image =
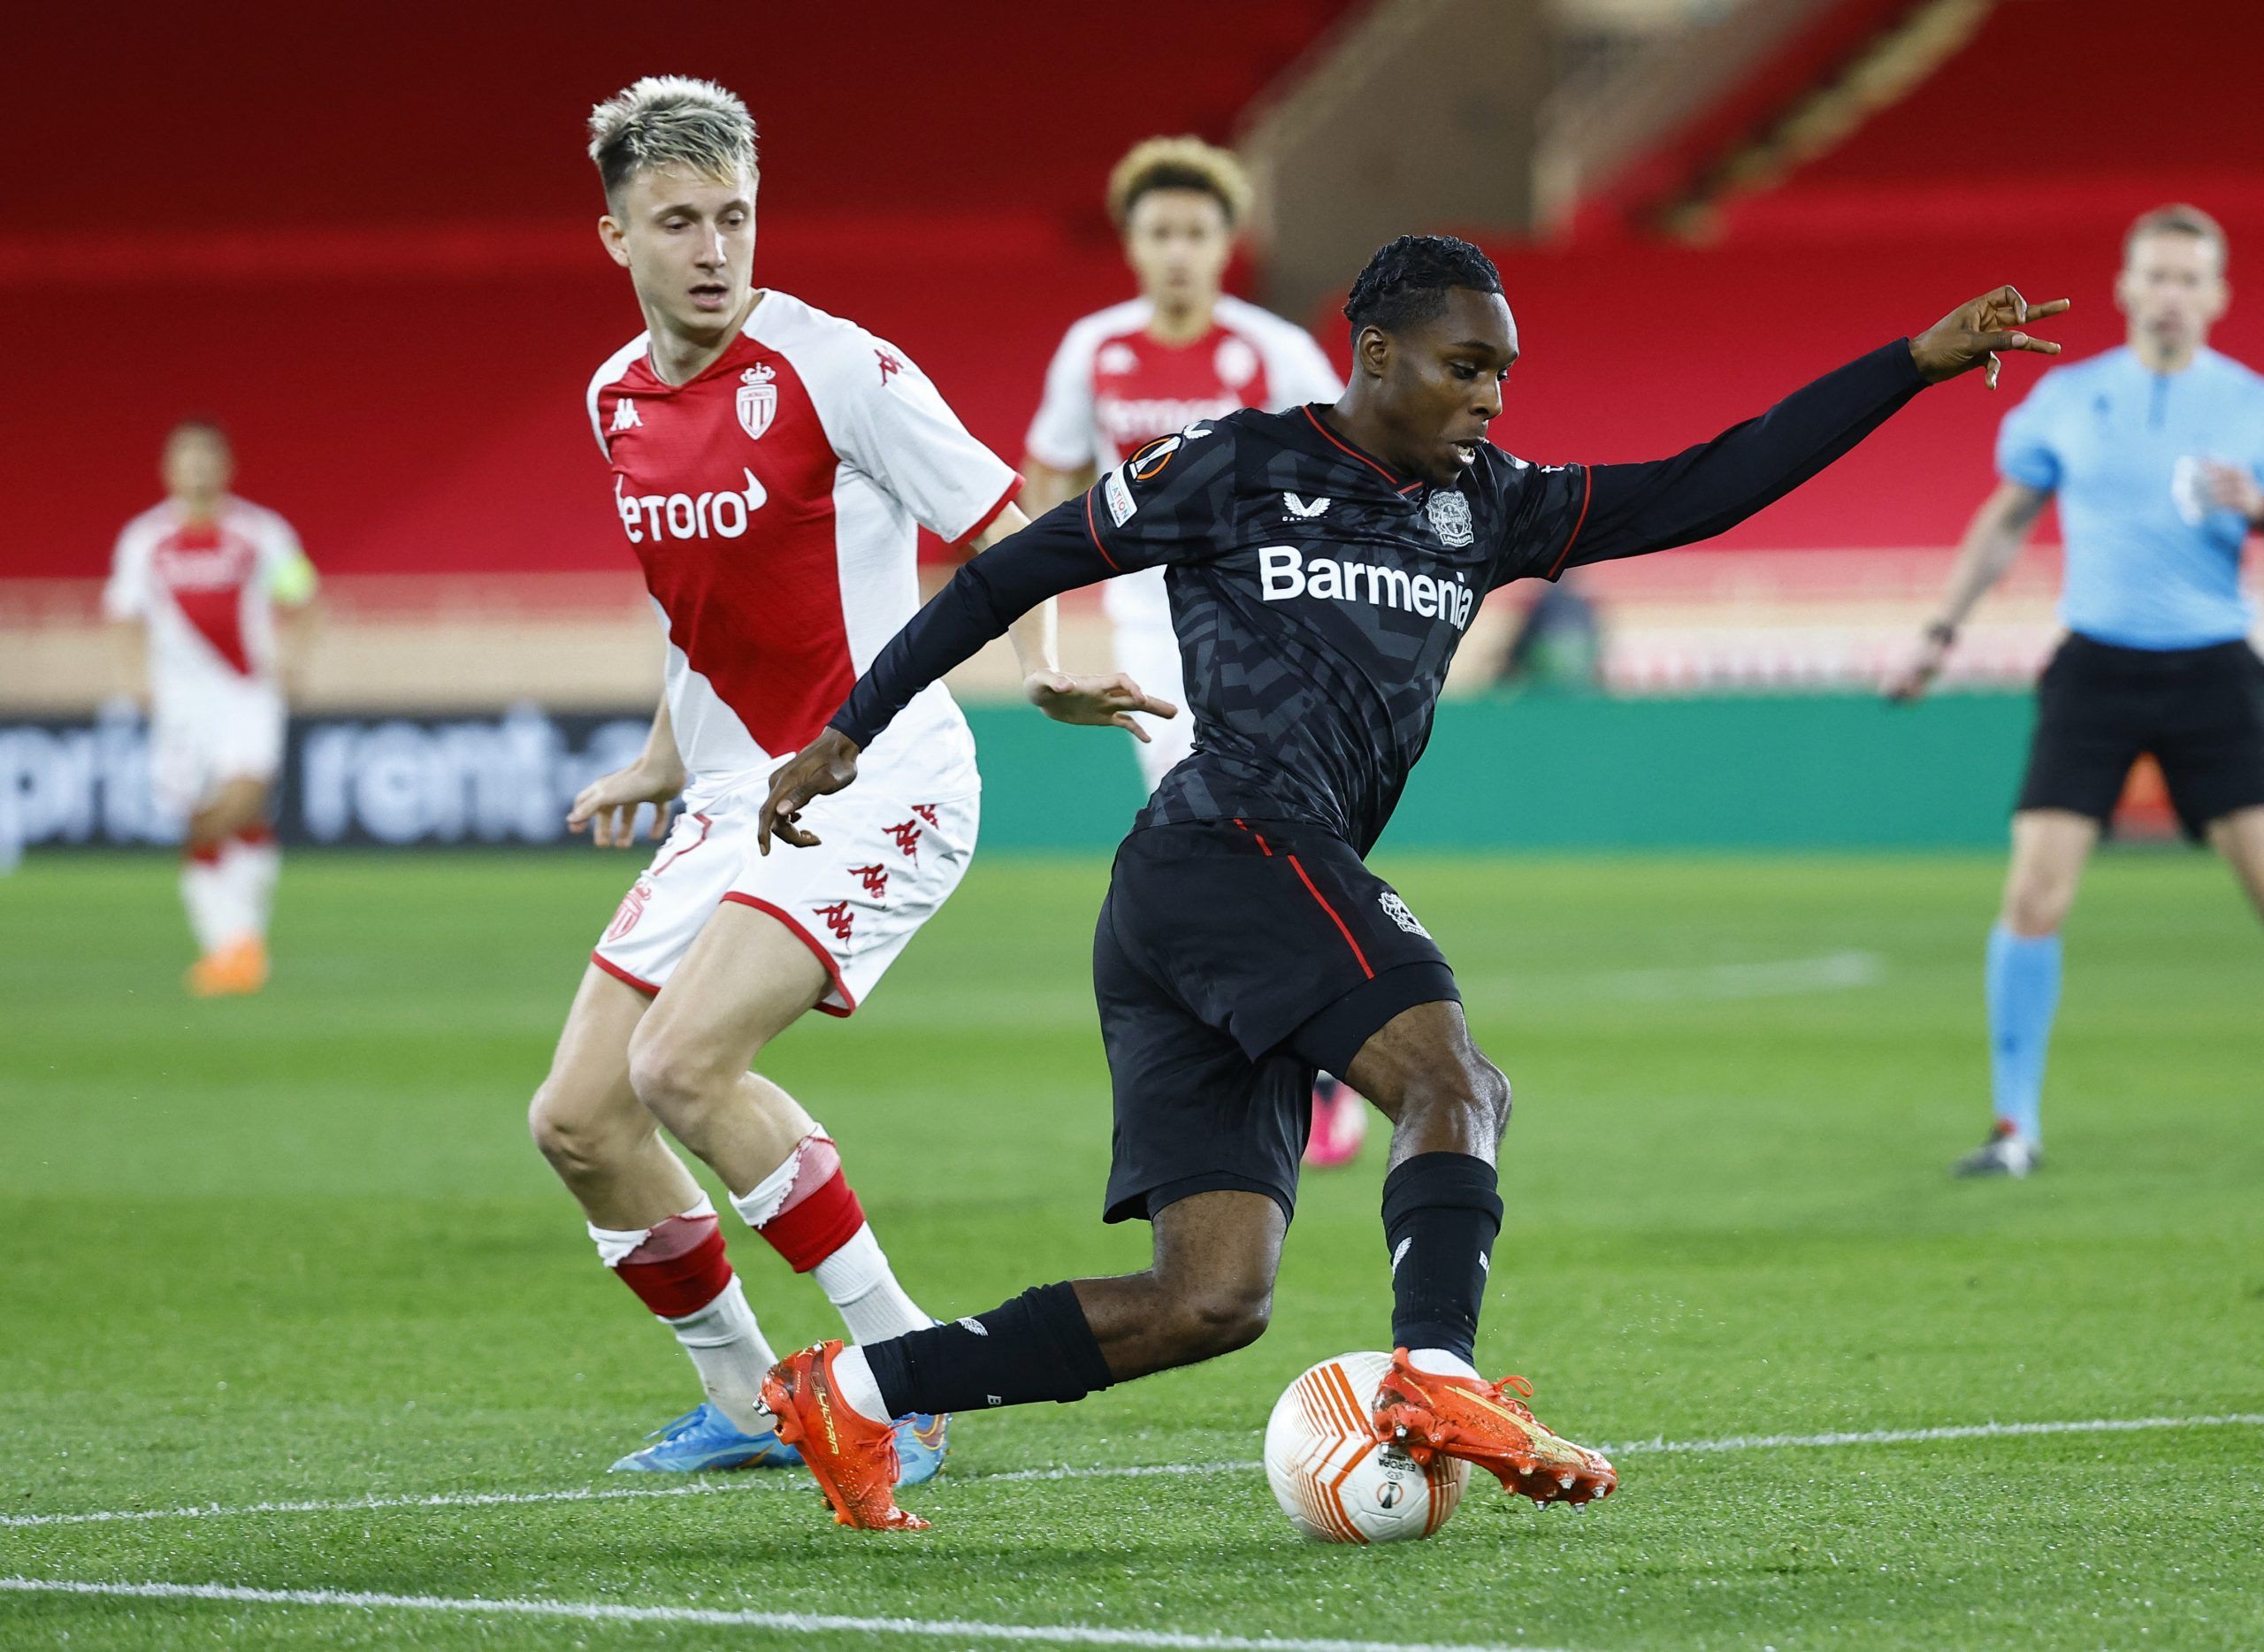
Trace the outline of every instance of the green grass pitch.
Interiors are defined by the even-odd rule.
[[[608,1461],[691,1402],[689,1366],[593,1258],[575,1210],[530,1148],[522,1119],[585,954],[631,865],[593,853],[558,858],[296,858],[286,866],[275,985],[255,1001],[190,1003],[171,867],[153,859],[34,859],[0,891],[0,1578],[236,1590],[203,1600],[0,1589],[0,1646],[961,1646],[1036,1645],[1648,1648],[2258,1647],[2264,1630],[2264,940],[2222,868],[2204,856],[2130,853],[2100,865],[2069,931],[2068,987],[2048,1091],[2049,1166],[2027,1184],[1957,1184],[1944,1173],[1985,1124],[1979,960],[2000,868],[1986,858],[1381,859],[1458,964],[1478,1033],[1518,1089],[1480,1363],[1534,1379],[1541,1414],[1575,1438],[1619,1446],[1620,1494],[1582,1515],[1509,1504],[1485,1483],[1436,1541],[1367,1551],[1308,1545],[1291,1533],[1250,1464],[1271,1399],[1309,1361],[1388,1337],[1378,1136],[1357,1169],[1308,1179],[1268,1336],[1243,1354],[1087,1401],[960,1419],[945,1481],[906,1496],[937,1525],[917,1538],[835,1531],[799,1474],[724,1476],[692,1494],[609,1497]],[[1086,966],[1102,862],[990,858],[855,1020],[797,1028],[764,1064],[830,1125],[906,1282],[937,1312],[977,1312],[1031,1282],[1140,1264],[1145,1230],[1098,1223],[1109,1119]],[[731,1248],[779,1346],[834,1331],[817,1292],[741,1231]],[[2159,1428],[1987,1434],[1977,1425],[2152,1419]],[[1153,1465],[1203,1472],[1044,1478],[1028,1472]],[[1937,1430],[1951,1436],[1817,1444],[1813,1435]]]

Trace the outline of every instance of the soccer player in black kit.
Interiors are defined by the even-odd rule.
[[[964,568],[878,656],[821,737],[774,774],[761,831],[807,845],[797,811],[855,779],[855,758],[911,698],[1046,597],[1135,569],[1163,563],[1197,732],[1194,753],[1165,777],[1118,853],[1095,939],[1095,986],[1114,1094],[1114,1146],[1105,1219],[1152,1223],[1153,1265],[1139,1274],[1040,1286],[986,1313],[853,1350],[822,1342],[774,1366],[762,1395],[846,1526],[921,1527],[894,1500],[893,1416],[1061,1400],[1244,1347],[1262,1332],[1295,1194],[1314,1069],[1339,1074],[1394,1122],[1381,1210],[1394,1295],[1392,1369],[1376,1399],[1375,1427],[1424,1463],[1439,1453],[1488,1468],[1516,1495],[1580,1504],[1613,1489],[1611,1465],[1536,1420],[1522,1379],[1488,1384],[1471,1365],[1480,1303],[1502,1216],[1495,1158],[1511,1108],[1510,1083],[1470,1039],[1452,970],[1415,914],[1364,864],[1427,739],[1449,663],[1486,593],[1514,579],[1671,547],[1721,532],[1818,472],[1926,386],[1983,364],[1993,386],[1999,351],[2058,352],[2019,329],[2066,302],[2031,306],[2007,287],[1837,370],[1709,442],[1656,463],[1535,467],[1487,441],[1518,344],[1496,271],[1479,249],[1448,237],[1401,237],[1369,262],[1344,307],[1354,334],[1351,386],[1335,405],[1235,413],[1149,444],[1093,486]],[[1128,684],[1100,718],[1163,710]]]

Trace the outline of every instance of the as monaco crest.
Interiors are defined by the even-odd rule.
[[[1455,547],[1470,546],[1473,541],[1472,518],[1468,499],[1458,491],[1434,490],[1426,501],[1426,510],[1431,524],[1443,545]]]
[[[744,371],[735,399],[738,419],[749,439],[760,440],[772,424],[776,410],[777,392],[774,382],[776,370],[766,364],[759,364]]]

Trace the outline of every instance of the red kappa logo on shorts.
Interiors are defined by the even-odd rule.
[[[883,899],[890,875],[888,868],[877,863],[847,868],[850,874],[860,880],[868,894],[876,900]]]
[[[813,911],[824,921],[826,926],[836,939],[845,942],[851,938],[854,915],[845,899],[826,906],[814,907]]]
[[[922,833],[922,828],[914,821],[907,821],[885,830],[903,855],[916,860],[919,843]]]
[[[938,826],[937,806],[931,804],[914,806],[914,813],[921,817],[931,828]]]

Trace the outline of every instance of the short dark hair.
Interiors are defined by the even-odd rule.
[[[1477,246],[1448,235],[1402,235],[1379,249],[1355,280],[1342,310],[1355,336],[1370,325],[1389,333],[1434,318],[1443,310],[1446,292],[1457,287],[1500,295],[1503,289],[1496,266]]]

